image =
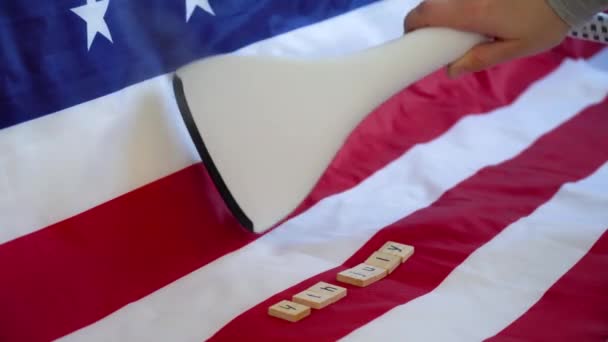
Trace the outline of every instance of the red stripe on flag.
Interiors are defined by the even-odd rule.
[[[354,186],[404,153],[417,144],[428,142],[445,132],[464,116],[484,113],[510,104],[534,81],[541,78],[557,67],[565,57],[580,58],[589,58],[603,47],[598,44],[568,39],[563,44],[548,52],[533,57],[495,66],[489,73],[474,77],[465,77],[456,83],[448,79],[443,70],[438,71],[418,82],[397,96],[392,97],[367,117],[351,135],[320,180],[314,190],[296,211],[294,215],[302,212],[327,196],[344,191]]]
[[[233,320],[213,336],[212,340],[225,341],[244,336],[256,341],[276,341],[289,336],[289,341],[333,341],[341,338],[395,307],[430,292],[473,252],[494,237],[515,220],[528,215],[552,197],[564,183],[576,181],[588,176],[608,159],[608,148],[599,148],[606,138],[608,98],[600,104],[593,106],[544,136],[515,158],[492,167],[487,167],[449,191],[433,204],[380,231],[342,266],[320,274],[269,298]],[[364,261],[387,241],[401,242],[415,246],[415,255],[387,278],[365,289],[344,285],[349,291],[347,297],[329,307],[314,311],[312,315],[294,325],[267,315],[267,308],[281,300],[286,299],[320,281],[337,284],[335,274]]]
[[[550,341],[554,342],[587,341],[604,342],[608,340],[608,232],[605,232],[590,250],[575,266],[556,282],[532,308],[503,331],[491,338],[487,339],[488,342],[511,341]]]
[[[186,169],[79,215],[32,234],[0,246],[0,277],[2,284],[0,295],[0,341],[43,341],[56,338],[95,321],[129,303],[157,290],[222,255],[239,248],[254,239],[254,235],[238,227],[215,192],[206,192],[212,185],[200,164]]]
[[[0,246],[0,278],[3,282],[0,298],[0,337],[9,340],[50,340],[86,326],[124,306],[147,295],[235,249],[239,248],[256,238],[240,229],[229,215],[210,183],[201,166],[195,166],[150,184],[74,217]],[[414,145],[438,137],[463,116],[489,111],[513,101],[530,83],[554,70],[564,58],[573,56],[588,57],[600,50],[600,45],[577,42],[570,42],[552,52],[508,65],[497,67],[490,78],[465,79],[457,83],[449,83],[441,73],[434,74],[403,92],[381,108],[355,133],[311,197],[315,201],[351,186]],[[400,97],[406,97],[409,109],[404,109]],[[364,170],[344,176],[344,171],[353,169]],[[381,143],[371,145],[368,139],[378,139]],[[465,93],[475,98],[464,102]],[[373,153],[375,159],[369,159],[367,153]]]

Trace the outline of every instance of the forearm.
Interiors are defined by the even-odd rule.
[[[549,4],[560,17],[572,27],[576,27],[583,24],[590,19],[597,13],[608,9],[608,0],[546,0]]]

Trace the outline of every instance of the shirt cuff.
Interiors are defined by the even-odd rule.
[[[606,5],[606,1],[585,1],[575,0],[577,1],[569,0],[547,0],[548,3],[562,20],[572,27],[577,27],[592,19],[595,14],[605,9]]]

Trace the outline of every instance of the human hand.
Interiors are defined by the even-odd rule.
[[[407,32],[426,27],[447,27],[462,31],[478,33],[487,36],[490,40],[474,47],[463,56],[448,66],[448,75],[454,78],[466,73],[481,71],[498,64],[514,59],[533,55],[550,49],[559,44],[567,35],[570,29],[569,25],[560,18],[547,3],[546,0],[424,0],[404,18],[404,28]]]

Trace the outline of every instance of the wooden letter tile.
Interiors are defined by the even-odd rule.
[[[402,244],[390,241],[389,240],[379,251],[381,252],[398,256],[401,258],[402,263],[406,261],[414,252],[414,247],[412,246]]]
[[[308,289],[310,291],[323,294],[330,295],[332,303],[337,301],[341,299],[347,295],[347,289],[343,287],[324,282],[319,282],[313,286]]]
[[[287,300],[284,300],[280,302],[270,307],[269,306],[268,314],[271,316],[283,319],[292,322],[296,322],[310,315],[311,311],[311,308],[307,306]]]
[[[341,272],[337,274],[337,280],[342,282],[361,287],[365,287],[385,277],[388,273],[385,269],[374,266],[368,265],[363,263],[355,267]]]
[[[314,292],[309,290],[307,290],[297,294],[293,296],[292,301],[301,304],[308,306],[315,309],[321,309],[332,303],[332,296],[328,294]]]
[[[401,257],[396,255],[380,252],[375,252],[364,262],[367,264],[373,266],[379,267],[387,270],[389,274],[393,272],[396,268],[402,261]]]

